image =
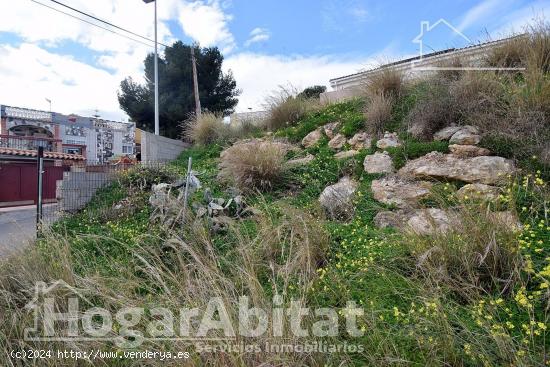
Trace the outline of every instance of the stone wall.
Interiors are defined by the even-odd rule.
[[[190,145],[179,140],[172,139],[161,136],[158,136],[148,132],[142,131],[141,134],[141,158],[142,162],[166,162],[175,159],[180,155],[182,151],[189,147]]]

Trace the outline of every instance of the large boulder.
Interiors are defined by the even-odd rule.
[[[359,185],[356,181],[347,177],[343,177],[338,183],[329,186],[324,189],[319,198],[319,202],[331,219],[349,219],[354,213],[353,200],[354,195]]]
[[[472,126],[466,125],[452,135],[449,141],[451,144],[470,145],[474,145],[478,144],[481,140],[478,129]]]
[[[328,145],[331,149],[335,150],[339,150],[343,148],[344,145],[347,141],[346,137],[342,134],[337,134],[329,141]]]
[[[336,130],[339,128],[340,124],[339,122],[334,122],[326,124],[322,127],[326,136],[330,139],[332,139],[335,135]]]
[[[516,170],[512,161],[501,157],[489,156],[484,156],[469,158],[461,158],[451,154],[445,154],[438,152],[432,152],[424,156],[411,161],[407,162],[405,166],[399,170],[398,174],[403,177],[422,178],[433,178],[449,180],[458,180],[470,183],[481,183],[490,185],[497,184],[505,184],[507,180],[507,176]]]
[[[454,125],[452,126],[446,127],[438,131],[433,135],[433,139],[437,141],[443,141],[448,140],[463,127]]]
[[[374,218],[374,223],[377,228],[383,228],[392,227],[397,229],[401,229],[407,221],[410,216],[410,213],[402,210],[398,210],[394,211],[384,211],[378,212]]]
[[[287,161],[286,164],[289,167],[294,167],[306,165],[313,161],[315,157],[311,154],[306,154],[308,155],[302,158],[297,158]]]
[[[346,151],[342,151],[334,155],[334,158],[338,160],[342,160],[350,158],[358,154],[359,154],[359,152],[355,150],[348,150]]]
[[[391,147],[397,147],[401,145],[401,144],[396,133],[385,132],[385,133],[382,139],[378,140],[376,146],[380,149],[385,149]]]
[[[459,221],[454,213],[450,211],[434,208],[428,208],[415,211],[406,222],[406,230],[421,235],[430,235],[440,233],[446,233],[459,223]]]
[[[365,158],[363,163],[364,169],[367,173],[390,173],[394,172],[393,162],[390,156],[387,152],[377,152],[372,155],[367,155]]]
[[[316,129],[308,134],[303,138],[301,143],[304,147],[308,148],[318,143],[319,141],[323,136],[321,129]]]
[[[428,235],[447,232],[459,224],[458,216],[452,211],[432,208],[427,209],[384,211],[378,213],[374,219],[375,226],[379,228],[385,228],[390,227],[404,231],[422,235]]]
[[[463,158],[473,157],[480,156],[487,156],[491,153],[488,149],[480,147],[473,145],[467,145],[453,144],[449,146],[449,151],[454,155]]]
[[[374,198],[378,201],[390,205],[394,205],[400,208],[408,208],[418,206],[418,201],[423,198],[429,195],[432,185],[430,182],[422,181],[408,181],[394,176],[392,177],[388,177],[373,181],[371,187]]]
[[[349,143],[353,150],[361,150],[359,149],[369,148],[371,145],[371,137],[365,132],[357,132],[353,137],[348,140],[348,145]]]
[[[490,201],[495,200],[498,196],[500,192],[500,188],[493,186],[477,183],[468,184],[459,189],[456,194],[459,199],[465,200],[472,199],[477,200]]]

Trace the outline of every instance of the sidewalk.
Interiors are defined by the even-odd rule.
[[[35,239],[36,235],[36,205],[25,206],[5,208],[0,208],[0,258],[7,256],[7,255],[23,249]],[[55,203],[43,206],[49,210],[54,210]]]

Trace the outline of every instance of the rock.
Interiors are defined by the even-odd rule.
[[[389,147],[397,147],[401,145],[401,144],[396,133],[392,133],[386,132],[383,137],[383,138],[377,141],[377,147],[381,149],[385,149]]]
[[[325,134],[329,139],[332,139],[334,137],[335,133],[335,131],[339,128],[340,124],[339,122],[333,122],[327,124],[322,127]]]
[[[395,177],[388,177],[372,181],[371,189],[376,200],[383,203],[396,206],[400,208],[406,208],[418,206],[418,201],[430,194],[430,190],[433,185],[429,182],[424,181],[412,182]]]
[[[149,199],[149,203],[153,208],[155,212],[159,212],[163,214],[169,211],[173,206],[176,198],[172,198],[170,192],[171,185],[166,183],[161,183],[152,185],[151,192]]]
[[[428,235],[448,232],[458,221],[454,213],[440,209],[432,208],[428,209],[423,209],[415,211],[406,223],[406,230],[421,235]]]
[[[211,190],[210,188],[205,188],[203,195],[203,198],[204,202],[208,203],[212,201],[213,199],[212,195]]]
[[[465,200],[469,199],[486,200],[490,201],[494,200],[498,197],[500,190],[498,187],[477,183],[472,184],[468,184],[459,189],[456,194],[459,199]]]
[[[200,206],[196,211],[196,216],[200,218],[207,214],[208,211],[206,207]]]
[[[470,145],[474,145],[478,144],[481,140],[481,136],[479,134],[478,129],[472,126],[467,126],[462,126],[462,128],[453,134],[449,141],[451,144]]]
[[[365,132],[357,132],[353,137],[348,140],[348,145],[349,143],[353,150],[361,150],[359,149],[369,148],[371,145],[371,137]]]
[[[346,142],[347,141],[345,136],[342,134],[337,134],[329,141],[328,146],[333,149],[335,150],[339,150],[342,149],[342,148]]]
[[[457,132],[463,127],[454,125],[452,126],[446,127],[441,130],[440,130],[433,135],[433,139],[437,141],[441,141],[448,140]]]
[[[449,146],[450,153],[454,155],[460,157],[464,158],[480,156],[487,156],[491,153],[488,149],[480,147],[473,145],[467,145],[453,144]]]
[[[215,201],[218,205],[223,206],[225,202],[226,201],[222,198],[216,198]]]
[[[196,177],[196,172],[192,171],[191,170],[189,177],[189,185],[188,192],[193,193],[196,189],[200,189],[201,188],[201,184],[200,180]],[[187,177],[183,176],[176,180],[171,186],[175,188],[185,188],[185,185],[187,181]]]
[[[404,211],[399,210],[397,211],[383,211],[378,213],[374,218],[374,223],[377,228],[385,228],[389,227],[398,228],[402,228],[408,219],[408,214]]]
[[[433,178],[458,180],[470,183],[497,184],[505,184],[507,180],[507,176],[516,170],[512,161],[501,157],[491,156],[484,156],[469,158],[460,158],[454,155],[437,152],[432,152],[424,156],[408,162],[398,173],[400,176],[417,178]]]
[[[327,213],[332,219],[346,219],[351,217],[353,213],[353,196],[358,187],[358,183],[348,177],[343,177],[338,183],[326,187],[321,194],[319,198],[320,203]]]
[[[492,220],[496,223],[513,230],[517,231],[522,229],[522,225],[517,216],[513,212],[509,211],[502,212],[494,212],[490,213]]]
[[[301,143],[304,147],[308,148],[318,143],[319,141],[323,136],[323,135],[320,129],[316,129],[308,134],[303,138]]]
[[[314,156],[310,154],[309,153],[306,157],[293,159],[286,162],[286,165],[289,167],[294,167],[306,165],[311,162],[314,158]]]
[[[393,162],[390,156],[387,152],[381,153],[377,152],[372,155],[367,155],[363,163],[364,169],[367,173],[390,173],[394,172]]]
[[[359,152],[355,150],[350,150],[346,151],[343,151],[335,154],[334,157],[335,159],[339,160],[343,160],[354,156],[358,154],[359,154]]]
[[[207,211],[209,216],[212,217],[219,215],[220,215],[222,211],[223,213],[224,207],[220,205],[213,201],[208,204],[208,206]]]

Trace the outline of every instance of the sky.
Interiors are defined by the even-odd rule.
[[[502,38],[514,32],[522,32],[527,24],[550,16],[550,0],[447,0],[443,1],[363,0],[158,0],[159,42],[166,44],[181,40],[187,43],[197,42],[204,47],[218,46],[225,58],[223,67],[225,72],[231,70],[242,92],[236,111],[262,110],[266,97],[282,86],[301,89],[311,85],[325,85],[330,88],[330,79],[364,70],[387,62],[418,55],[420,46],[412,40],[420,34],[422,21],[434,23],[443,18],[461,34],[445,26],[436,27],[422,36],[424,52]],[[143,59],[153,48],[149,42],[142,43],[122,37],[46,7],[40,3],[96,23],[49,0],[0,0],[0,104],[47,110],[51,99],[53,111],[91,115],[97,111],[104,118],[127,121],[128,117],[118,106],[117,92],[121,81],[128,76],[143,82]],[[146,4],[141,0],[59,0],[59,1],[151,39],[154,35],[153,4]]]

